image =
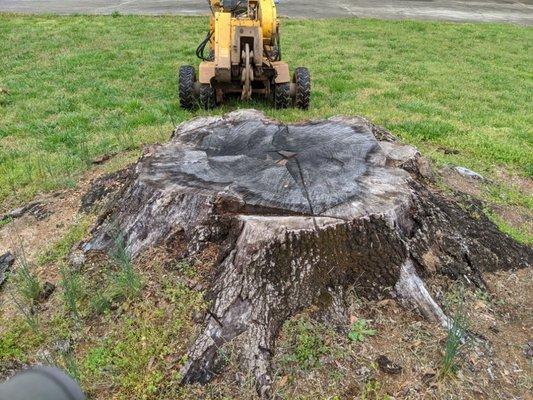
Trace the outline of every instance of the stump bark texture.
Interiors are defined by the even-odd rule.
[[[191,343],[187,362],[182,371],[184,382],[209,382],[221,367],[220,350],[227,342],[234,341],[243,369],[254,377],[260,394],[268,399],[272,382],[270,362],[278,332],[286,320],[310,307],[315,308],[317,317],[342,329],[348,325],[347,293],[352,290],[362,297],[396,296],[406,305],[447,328],[448,320],[425,286],[424,279],[433,274],[443,274],[484,286],[483,271],[525,267],[531,264],[532,252],[500,232],[484,215],[479,204],[447,198],[427,185],[424,178],[425,163],[415,148],[398,143],[389,133],[361,118],[339,118],[289,125],[270,120],[258,111],[242,110],[220,117],[197,118],[178,126],[169,143],[149,148],[132,170],[129,178],[101,216],[90,240],[83,244],[84,251],[105,251],[113,246],[113,231],[119,230],[132,257],[156,245],[174,249],[177,259],[212,255],[212,279],[206,294],[210,305],[200,333]]]

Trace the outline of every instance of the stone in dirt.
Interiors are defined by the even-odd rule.
[[[399,365],[390,360],[387,356],[383,355],[382,355],[378,357],[376,361],[381,371],[382,371],[389,374],[400,374],[402,371],[402,367]]]
[[[13,264],[15,260],[15,258],[11,252],[7,252],[0,256],[0,288],[6,279],[7,275],[7,273]]]
[[[345,331],[349,321],[347,293],[354,289],[360,297],[379,298],[395,296],[405,306],[446,327],[451,323],[425,285],[425,279],[436,274],[465,279],[480,287],[484,286],[483,272],[530,266],[533,251],[501,233],[476,204],[464,207],[426,184],[419,170],[423,162],[418,151],[395,140],[391,134],[361,118],[339,118],[288,125],[269,119],[256,110],[241,110],[221,117],[196,118],[177,127],[170,142],[149,148],[129,173],[120,190],[105,206],[91,238],[80,246],[85,252],[108,252],[114,245],[117,231],[123,236],[127,250],[133,258],[155,247],[169,249],[176,258],[198,258],[211,265],[211,276],[206,281],[206,297],[210,304],[199,334],[190,345],[187,361],[182,370],[183,382],[209,382],[221,369],[220,349],[229,343],[233,345],[243,371],[253,376],[261,397],[270,398],[272,394],[272,372],[270,363],[279,331],[286,320],[311,307],[316,310],[314,317]]]
[[[454,170],[462,176],[467,178],[484,181],[486,179],[481,175],[471,170],[464,167],[458,166],[454,166]]]
[[[39,294],[39,301],[42,302],[46,301],[52,294],[55,290],[56,286],[50,282],[47,281],[43,286],[40,293]]]

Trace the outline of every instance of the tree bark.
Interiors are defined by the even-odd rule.
[[[455,279],[460,277],[482,287],[484,271],[525,267],[531,264],[532,248],[520,245],[502,233],[484,215],[478,203],[447,198],[426,183],[424,161],[415,149],[397,142],[391,134],[361,118],[340,118],[289,125],[270,120],[255,110],[242,110],[220,117],[198,118],[178,126],[169,143],[149,148],[131,171],[129,178],[101,216],[90,240],[83,244],[84,251],[107,251],[113,244],[112,231],[119,230],[124,237],[128,252],[135,257],[147,249],[163,245],[173,250],[177,258],[209,258],[213,267],[211,283],[206,294],[210,305],[203,324],[203,330],[191,344],[187,362],[182,371],[184,383],[210,381],[220,368],[219,349],[234,339],[243,367],[255,377],[259,394],[268,399],[272,382],[270,363],[277,335],[285,321],[312,305],[317,310],[316,317],[345,329],[348,323],[346,293],[353,288],[360,297],[398,296],[405,305],[446,327],[451,323],[425,287],[424,279],[434,274],[445,274]]]

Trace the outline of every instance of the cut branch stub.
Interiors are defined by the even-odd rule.
[[[234,338],[243,367],[255,377],[259,392],[269,398],[271,383],[270,361],[278,332],[285,321],[310,306],[318,309],[317,316],[343,329],[348,323],[346,293],[353,288],[360,296],[378,297],[394,293],[427,317],[447,326],[448,320],[425,286],[422,278],[435,272],[463,278],[483,285],[482,271],[527,266],[531,264],[531,249],[518,244],[503,234],[472,204],[470,209],[442,196],[425,185],[419,174],[420,155],[414,148],[395,142],[389,133],[375,127],[362,118],[339,118],[293,125],[286,125],[268,119],[256,110],[241,110],[222,117],[198,118],[178,126],[169,143],[150,148],[138,162],[129,180],[107,208],[94,232],[93,238],[83,246],[85,251],[106,251],[113,243],[111,231],[119,229],[124,237],[127,249],[133,257],[149,248],[164,245],[178,250],[181,258],[212,254],[213,278],[207,292],[210,306],[201,332],[191,345],[187,362],[182,371],[184,382],[208,382],[219,369],[219,349]]]

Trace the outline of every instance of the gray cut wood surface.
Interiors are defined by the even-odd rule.
[[[261,397],[271,397],[272,379],[270,361],[279,331],[286,320],[313,305],[315,317],[342,330],[348,327],[346,292],[353,290],[361,297],[395,296],[404,304],[446,328],[450,322],[425,285],[424,279],[434,274],[442,274],[484,287],[483,272],[531,266],[532,249],[519,244],[500,232],[484,215],[479,204],[470,202],[465,205],[444,196],[426,184],[427,166],[416,149],[397,142],[389,133],[361,118],[339,118],[289,125],[270,120],[256,110],[241,110],[221,117],[196,118],[178,126],[169,143],[148,148],[101,216],[90,240],[82,245],[85,252],[108,251],[113,245],[116,232],[123,236],[127,250],[135,258],[148,249],[159,247],[173,250],[176,258],[211,258],[212,271],[206,293],[210,305],[198,334],[191,343],[187,362],[183,367],[183,383],[207,382],[223,368],[220,349],[231,344],[237,353],[243,370],[254,377]]]

